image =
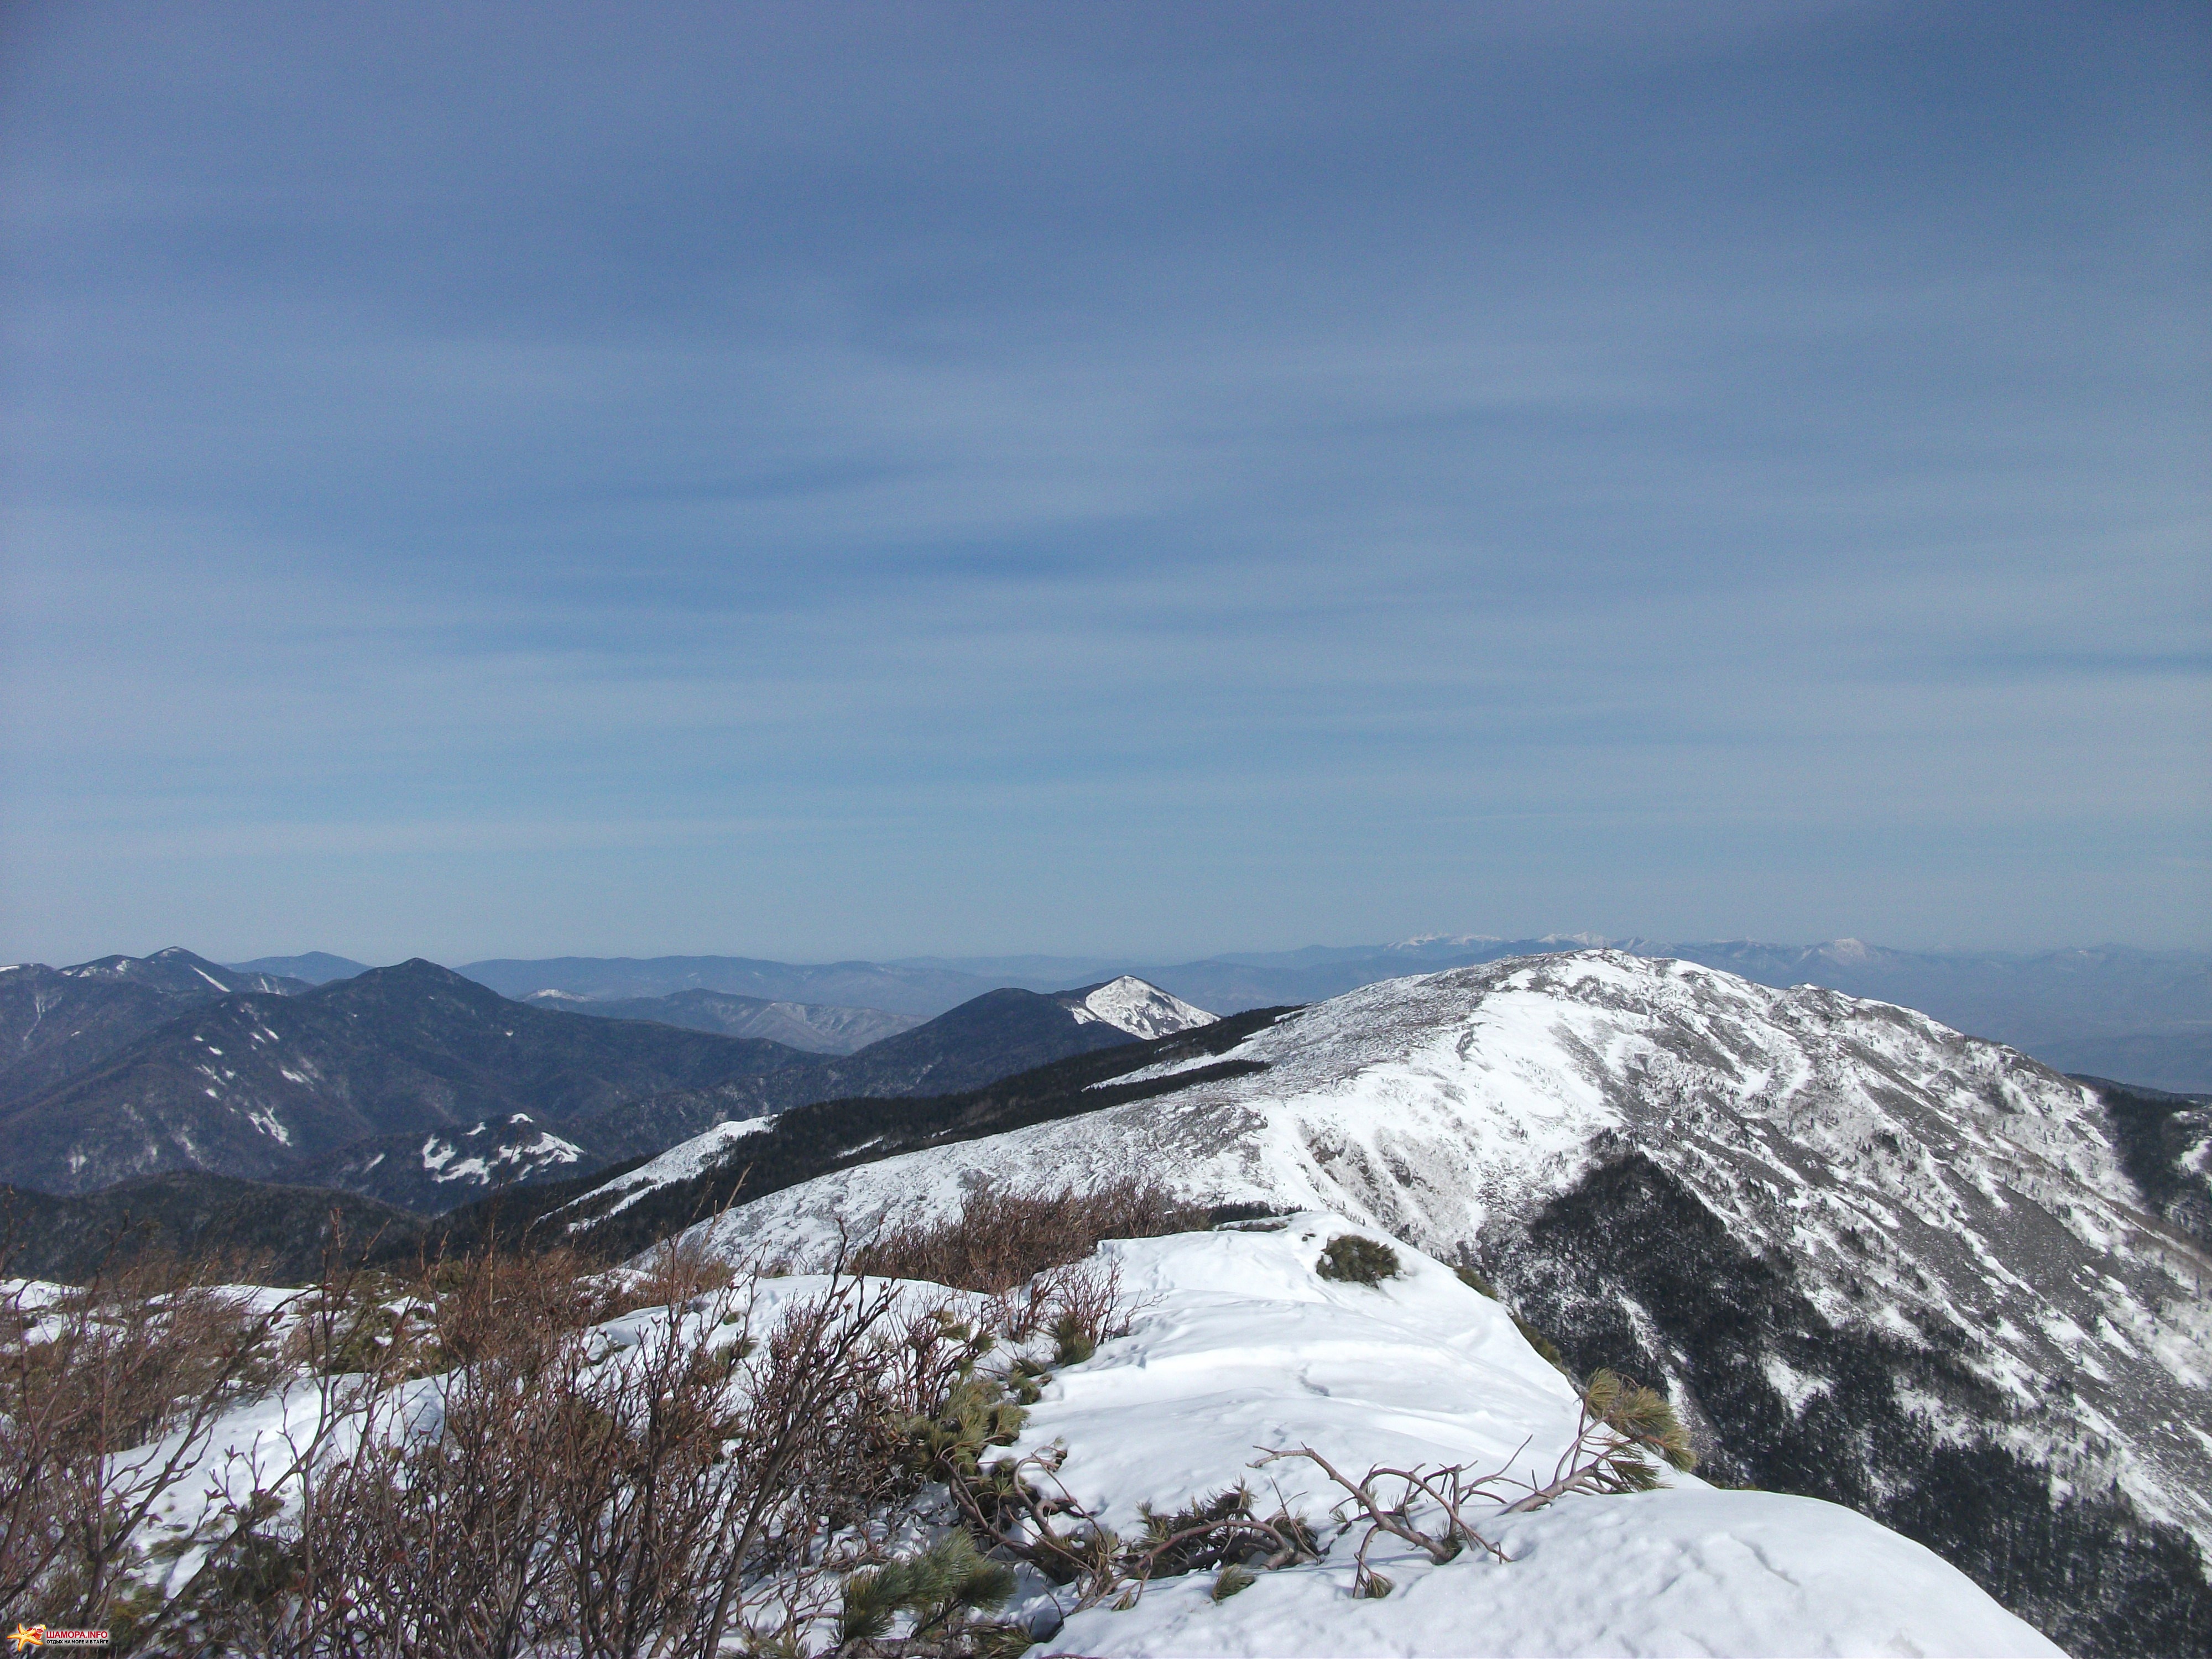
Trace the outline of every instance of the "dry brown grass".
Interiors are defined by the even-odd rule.
[[[1004,1296],[1047,1270],[1082,1261],[1105,1239],[1147,1237],[1201,1230],[1207,1224],[1207,1212],[1175,1199],[1164,1187],[1132,1177],[1086,1191],[1020,1192],[997,1186],[981,1188],[969,1197],[960,1216],[940,1222],[911,1224],[886,1230],[854,1252],[849,1263],[855,1273],[932,1281],[956,1288]]]

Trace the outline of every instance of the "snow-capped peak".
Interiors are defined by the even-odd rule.
[[[1839,938],[1815,948],[1815,953],[1838,962],[1867,962],[1875,954],[1864,942],[1852,938]]]
[[[1070,1007],[1078,1024],[1103,1023],[1143,1040],[1158,1037],[1213,1024],[1218,1017],[1182,1000],[1137,977],[1125,975],[1091,990]]]

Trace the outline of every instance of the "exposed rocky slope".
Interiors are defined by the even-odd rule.
[[[1838,1499],[1929,1543],[2080,1654],[2199,1650],[2212,1615],[2200,1548],[2212,1529],[2212,1325],[2204,1250],[2136,1184],[2100,1093],[1908,1011],[1819,990],[1777,991],[1691,964],[1590,951],[1493,964],[1370,987],[1256,1030],[1224,1054],[1171,1060],[1115,1079],[1115,1091],[1155,1083],[1172,1092],[836,1171],[735,1210],[711,1227],[720,1249],[793,1255],[819,1248],[829,1230],[954,1207],[974,1181],[1049,1186],[1149,1173],[1200,1201],[1335,1208],[1485,1271],[1578,1369],[1621,1364],[1669,1388],[1722,1477]]]

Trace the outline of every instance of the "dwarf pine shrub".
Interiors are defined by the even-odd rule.
[[[1011,1568],[982,1557],[966,1531],[954,1531],[925,1552],[854,1573],[845,1580],[838,1630],[843,1645],[876,1642],[889,1633],[895,1615],[903,1611],[914,1620],[908,1643],[918,1643],[957,1627],[969,1614],[1000,1607],[1015,1592],[1016,1578]]]
[[[1589,1413],[1629,1440],[1656,1450],[1674,1468],[1686,1471],[1694,1468],[1697,1460],[1687,1430],[1662,1394],[1625,1378],[1608,1370],[1601,1370],[1592,1376],[1585,1396]]]
[[[1322,1279],[1376,1286],[1385,1279],[1399,1276],[1402,1271],[1399,1255],[1390,1246],[1356,1235],[1344,1234],[1329,1240],[1316,1267]]]
[[[1523,1338],[1539,1355],[1571,1380],[1577,1380],[1566,1358],[1544,1332],[1509,1307],[1509,1316]],[[1461,1282],[1488,1299],[1504,1304],[1495,1285],[1469,1263],[1462,1262],[1453,1268]]]
[[[1467,1286],[1494,1302],[1501,1299],[1493,1284],[1472,1265],[1463,1262],[1454,1267],[1455,1276]]]

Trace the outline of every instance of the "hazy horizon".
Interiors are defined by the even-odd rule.
[[[325,954],[372,969],[422,957],[455,969],[488,962],[721,958],[819,965],[864,961],[891,965],[933,963],[969,970],[990,963],[1085,963],[1170,966],[1243,957],[1290,956],[1303,951],[1350,952],[1437,941],[1581,944],[1633,951],[1640,946],[1748,945],[1806,951],[1835,944],[1851,944],[1922,956],[2043,955],[2070,951],[2118,950],[2157,954],[2203,955],[2212,952],[2202,945],[2142,946],[2119,940],[2081,940],[2014,947],[1910,944],[1843,935],[1826,939],[1781,939],[1746,936],[1661,939],[1652,935],[1595,935],[1586,930],[1548,930],[1541,933],[1512,934],[1438,932],[1389,939],[1261,946],[1232,945],[1188,955],[1085,950],[951,953],[927,951],[872,957],[815,953],[779,957],[743,949],[656,950],[609,951],[562,950],[535,953],[493,951],[436,956],[416,950],[378,957],[321,946],[214,953],[181,939],[132,950],[24,955],[16,959],[61,966],[118,955],[143,957],[167,948],[184,948],[209,961],[235,967]]]
[[[1444,931],[2014,949],[2212,945],[2212,14],[2197,6],[1908,8],[1848,0],[1619,5],[432,6],[9,7],[0,19],[0,957],[59,961],[175,945],[240,961],[295,941],[365,959],[716,953],[805,962],[1056,951],[1160,961]]]

